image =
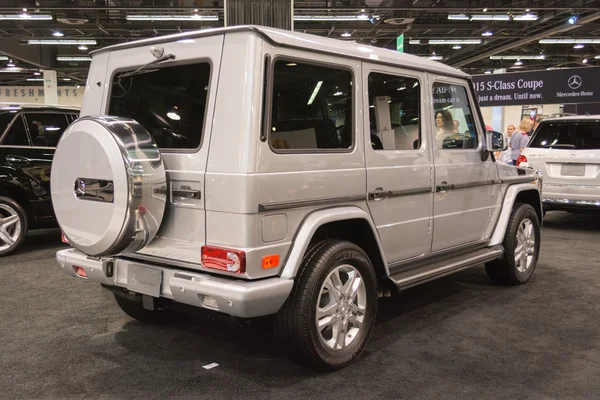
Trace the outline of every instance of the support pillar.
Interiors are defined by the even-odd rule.
[[[505,132],[504,121],[505,117],[504,106],[492,106],[492,118],[491,125],[494,130],[500,132]],[[506,69],[498,69],[493,71],[494,74],[501,73],[506,73]]]
[[[56,71],[52,70],[43,70],[44,88],[44,100],[45,104],[58,104],[57,87],[57,75]]]
[[[242,25],[259,25],[288,30],[293,30],[293,0],[225,0],[224,6],[225,10],[225,26]]]

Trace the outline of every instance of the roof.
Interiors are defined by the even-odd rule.
[[[0,111],[9,110],[35,109],[52,109],[72,111],[80,112],[80,107],[76,106],[72,106],[53,104],[31,103],[20,103],[0,102]]]
[[[466,78],[468,74],[439,62],[428,60],[421,57],[380,48],[334,39],[296,32],[260,26],[235,26],[223,28],[208,29],[164,36],[119,44],[92,51],[91,55],[103,52],[170,42],[183,39],[199,38],[224,34],[230,32],[245,32],[258,34],[274,44],[282,46],[307,49],[313,52],[319,52],[353,58],[376,63],[389,64],[415,70],[420,70],[452,76]]]
[[[540,124],[544,123],[555,122],[563,122],[561,121],[570,122],[576,122],[591,121],[600,120],[600,115],[577,115],[573,116],[568,116],[552,118],[547,118],[541,121],[540,120]]]

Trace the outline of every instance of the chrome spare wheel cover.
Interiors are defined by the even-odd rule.
[[[516,236],[516,244],[514,252],[515,264],[518,271],[522,273],[528,270],[532,265],[535,252],[536,235],[533,223],[528,219],[523,219],[519,225]]]
[[[158,231],[166,207],[166,176],[160,153],[151,135],[138,123],[134,120],[117,117],[102,116],[81,118],[69,126],[59,142],[53,161],[51,175],[51,195],[58,223],[71,244],[86,254],[94,256],[110,255],[137,251],[151,241]]]
[[[316,316],[316,325],[320,340],[328,348],[332,350],[343,350],[352,344],[363,328],[367,304],[367,294],[364,280],[356,268],[347,264],[336,267],[328,276],[321,287],[317,303]]]
[[[0,204],[0,251],[4,251],[13,245],[19,237],[21,233],[21,221],[17,213],[18,212],[8,205],[4,204]]]

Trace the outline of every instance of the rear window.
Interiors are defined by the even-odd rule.
[[[166,149],[194,149],[199,147],[202,139],[210,74],[210,63],[205,63],[156,68],[150,67],[134,75],[127,76],[127,71],[118,72],[113,78],[108,114],[111,115],[135,119],[152,135],[159,148]]]
[[[600,122],[595,121],[591,122],[567,123],[546,123],[541,124],[528,147],[541,148],[572,149],[580,149],[585,150],[596,149],[600,149]]]

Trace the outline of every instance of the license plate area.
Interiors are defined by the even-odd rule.
[[[127,289],[134,292],[148,295],[156,298],[160,297],[160,292],[162,281],[162,270],[157,269],[134,264],[127,267]]]
[[[585,165],[581,164],[563,164],[561,167],[561,175],[564,176],[585,176]]]

